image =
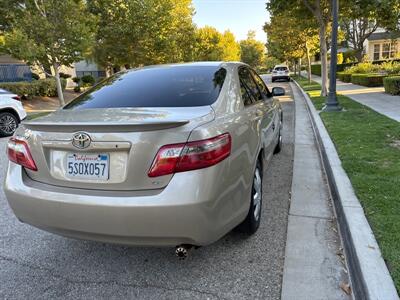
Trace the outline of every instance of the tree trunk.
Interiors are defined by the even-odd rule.
[[[306,50],[307,62],[308,78],[309,84],[311,84],[311,63],[310,50],[307,43],[306,44]]]
[[[298,76],[301,77],[301,63],[302,65],[301,61],[302,61],[300,57],[298,60],[299,68],[298,72]]]
[[[319,31],[320,45],[321,66],[321,77],[322,81],[321,88],[321,96],[327,96],[328,94],[328,64],[327,53],[326,32],[326,28],[325,24],[320,23]]]
[[[64,106],[65,104],[62,88],[59,71],[58,67],[55,63],[53,66],[55,74],[56,85],[57,89],[57,94],[59,99],[60,105],[60,106]]]
[[[355,56],[358,62],[362,62],[363,56],[363,49],[354,49],[356,50],[355,52]]]

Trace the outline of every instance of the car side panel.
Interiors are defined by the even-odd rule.
[[[13,99],[8,95],[0,95],[0,111],[2,111],[4,109],[11,109],[16,112],[20,120],[22,120],[26,117],[26,113],[21,102]]]

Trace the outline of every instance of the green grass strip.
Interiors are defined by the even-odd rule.
[[[397,289],[400,293],[400,123],[380,114],[365,106],[345,96],[338,95],[340,105],[345,109],[341,112],[322,112],[320,115],[335,145],[344,168],[364,209],[367,218],[372,228]],[[308,92],[317,110],[321,110],[325,101],[325,97],[320,97],[320,86],[313,81],[310,85],[307,79],[295,77],[296,81]]]

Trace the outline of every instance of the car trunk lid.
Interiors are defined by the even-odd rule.
[[[173,175],[168,175],[155,178],[148,177],[147,173],[159,148],[167,144],[183,143],[187,141],[192,130],[196,127],[214,119],[214,113],[210,106],[199,107],[147,108],[118,108],[71,110],[60,110],[47,116],[33,120],[24,122],[22,128],[24,136],[28,137],[28,143],[39,171],[26,170],[28,176],[34,180],[54,185],[75,188],[115,190],[137,190],[158,189],[166,186]],[[90,142],[83,147],[79,147],[76,136],[89,137]],[[91,160],[96,160],[104,170],[99,176],[95,165],[91,166]]]

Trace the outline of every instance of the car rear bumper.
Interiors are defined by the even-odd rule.
[[[290,75],[273,75],[272,78],[274,80],[278,80],[282,79],[286,80],[290,80]]]
[[[20,166],[10,163],[4,187],[8,201],[15,214],[21,221],[50,232],[70,237],[130,245],[157,246],[174,246],[182,244],[207,245],[219,239],[243,220],[246,214],[246,209],[234,211],[223,197],[212,193],[213,187],[209,189],[197,186],[188,187],[191,183],[191,175],[180,173],[174,175],[180,180],[171,181],[165,189],[139,192],[121,192],[91,191],[89,195],[85,190],[56,187],[31,180]],[[203,172],[217,172],[212,168],[207,168]],[[180,189],[185,192],[179,194]]]

